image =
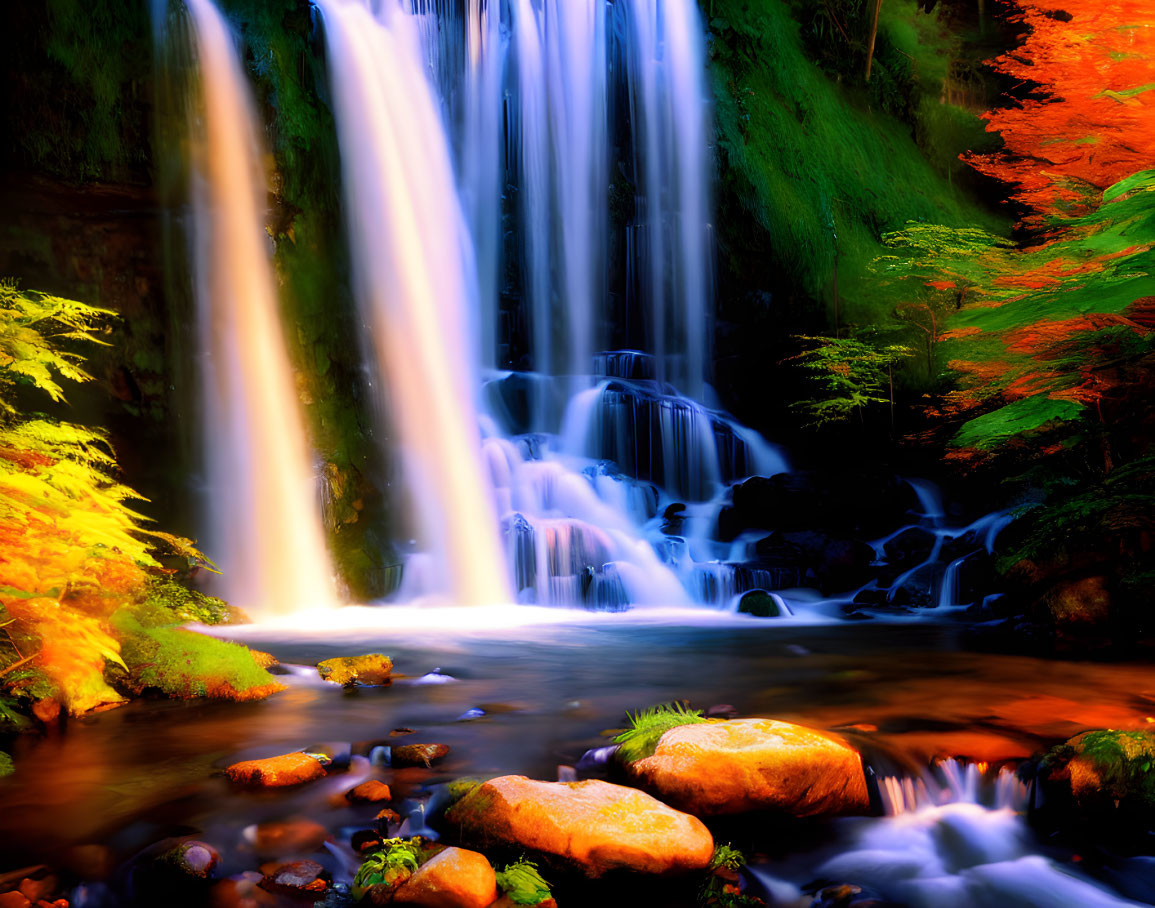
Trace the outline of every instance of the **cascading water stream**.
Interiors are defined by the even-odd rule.
[[[389,391],[389,412],[400,430],[405,470],[423,549],[434,552],[443,593],[459,604],[495,604],[512,600],[498,534],[498,524],[482,466],[475,394],[478,390],[476,349],[469,339],[477,335],[478,295],[473,247],[458,200],[446,131],[425,72],[418,20],[393,2],[381,3],[375,15],[368,4],[353,0],[320,0],[341,155],[346,215],[353,260],[354,286],[374,363]]]
[[[636,217],[630,248],[638,289],[648,315],[647,338],[656,361],[657,379],[670,382],[693,400],[704,400],[709,332],[707,311],[708,291],[709,207],[706,135],[707,105],[702,75],[705,71],[704,39],[695,3],[657,0],[629,0],[614,5],[624,42],[632,137]]]
[[[318,512],[314,473],[289,362],[284,348],[268,242],[264,232],[265,187],[262,175],[252,105],[233,41],[222,18],[209,0],[187,0],[200,76],[200,99],[189,104],[192,158],[194,223],[192,249],[201,359],[210,528],[205,546],[222,565],[221,592],[231,603],[260,612],[287,613],[333,605],[332,574]]]
[[[806,570],[758,554],[766,532],[718,539],[719,520],[737,482],[788,472],[785,458],[756,434],[706,405],[709,340],[710,260],[704,40],[700,13],[692,0],[467,0],[317,0],[324,26],[357,296],[367,333],[367,355],[398,433],[420,545],[406,565],[401,597],[444,596],[459,604],[512,602],[618,609],[637,604],[737,606],[741,594],[762,589],[786,616],[798,605],[771,592],[805,584]],[[626,293],[611,297],[606,276],[613,255],[606,179],[613,152],[622,155],[616,170],[633,176],[634,212],[613,228],[624,232]],[[935,571],[949,533],[933,489],[914,485],[935,540],[929,559],[901,566],[884,604],[907,582]],[[602,334],[635,337],[645,349],[595,352]],[[638,318],[610,312],[609,299],[625,300]],[[494,366],[514,359],[536,371],[500,372]],[[941,595],[953,602],[959,561]]]

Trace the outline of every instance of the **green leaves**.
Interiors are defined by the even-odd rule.
[[[708,722],[699,710],[692,710],[682,703],[671,703],[640,710],[632,715],[627,714],[631,727],[615,736],[614,742],[619,744],[618,758],[626,762],[631,763],[652,755],[662,735],[670,729],[681,726]]]
[[[871,403],[887,403],[891,398],[883,395],[888,386],[894,365],[913,355],[911,348],[900,345],[874,346],[857,339],[801,336],[797,340],[813,344],[812,348],[789,359],[807,372],[817,392],[816,397],[798,402],[794,406],[808,416],[808,424],[815,426],[844,421],[856,415],[861,418],[864,408]]]
[[[94,333],[113,312],[37,291],[20,291],[14,281],[4,279],[0,284],[0,411],[14,413],[14,408],[9,398],[11,388],[18,384],[29,384],[45,392],[56,402],[64,402],[63,388],[55,381],[58,377],[79,382],[91,380],[91,376],[81,368],[82,356],[66,349],[64,342],[104,343]]]
[[[523,857],[516,862],[508,865],[496,874],[497,884],[503,893],[508,895],[513,904],[535,906],[552,898],[549,883],[540,875],[536,864],[527,860]]]
[[[386,840],[382,844],[381,849],[368,856],[362,864],[353,881],[352,894],[355,900],[362,899],[369,888],[379,885],[395,888],[411,876],[421,864],[421,842],[417,840],[407,841],[399,838]]]

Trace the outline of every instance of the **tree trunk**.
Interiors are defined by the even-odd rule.
[[[888,363],[889,394],[890,402],[890,415],[891,433],[893,437],[895,425],[895,407],[894,392],[893,369],[893,363]]]
[[[835,338],[839,337],[840,328],[839,324],[840,318],[840,305],[838,279],[838,254],[837,239],[835,239],[835,243],[833,273],[833,289]]]
[[[875,0],[874,8],[871,27],[868,44],[865,74],[865,80],[869,82],[872,66],[873,56],[875,47],[880,10],[882,4],[882,0]]]

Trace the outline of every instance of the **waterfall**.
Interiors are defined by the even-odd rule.
[[[710,564],[710,585],[692,554],[716,555],[708,539],[681,546],[675,559],[657,516],[674,501],[710,502],[750,471],[785,469],[784,461],[747,430],[705,405],[708,342],[708,214],[704,34],[694,0],[379,0],[315,0],[323,19],[354,275],[371,365],[384,391],[383,406],[397,428],[419,538],[403,594],[440,593],[461,604],[517,601],[605,608],[690,602],[710,586],[712,603],[751,580],[734,565]],[[610,307],[610,164],[617,148],[636,197],[627,245],[645,315],[636,352],[603,352],[619,317]],[[498,373],[515,361],[534,373]]]
[[[332,575],[319,516],[313,465],[298,404],[294,377],[284,348],[268,242],[264,232],[265,190],[251,101],[233,42],[223,19],[209,0],[187,0],[199,70],[200,103],[189,104],[193,213],[192,251],[203,393],[203,430],[207,468],[209,530],[204,547],[221,563],[220,591],[231,603],[258,611],[286,613],[333,604]]]
[[[703,400],[709,346],[708,303],[708,172],[706,139],[707,106],[702,77],[705,70],[704,40],[695,3],[684,0],[628,0],[616,4],[625,37],[625,55],[632,136],[633,181],[636,187],[634,234],[630,246],[633,272],[639,275],[639,292],[648,315],[647,338],[656,360],[658,380],[671,382],[693,400]]]
[[[376,13],[359,0],[320,0],[341,158],[347,228],[352,250],[355,293],[367,331],[370,356],[388,389],[388,412],[401,434],[405,473],[422,549],[434,554],[443,588],[436,591],[463,605],[510,602],[511,598],[496,516],[482,466],[476,397],[479,392],[477,338],[480,306],[474,247],[458,196],[446,126],[428,76],[420,19],[393,2],[376,3]]]

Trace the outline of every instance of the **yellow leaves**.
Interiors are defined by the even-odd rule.
[[[13,384],[22,379],[47,393],[55,401],[64,401],[63,390],[55,379],[56,375],[78,382],[89,381],[92,377],[80,367],[81,356],[58,347],[61,340],[102,343],[92,331],[113,312],[35,291],[21,291],[10,281],[0,282],[0,387]],[[11,412],[13,407],[5,401],[1,401],[4,410]]]
[[[106,661],[126,668],[120,654],[120,646],[97,619],[66,609],[53,597],[26,598],[5,598],[5,605],[9,613],[20,625],[25,634],[39,638],[40,650],[33,662],[60,690],[62,698],[70,713],[79,715],[90,710],[123,702],[124,698],[104,682],[103,675]]]

